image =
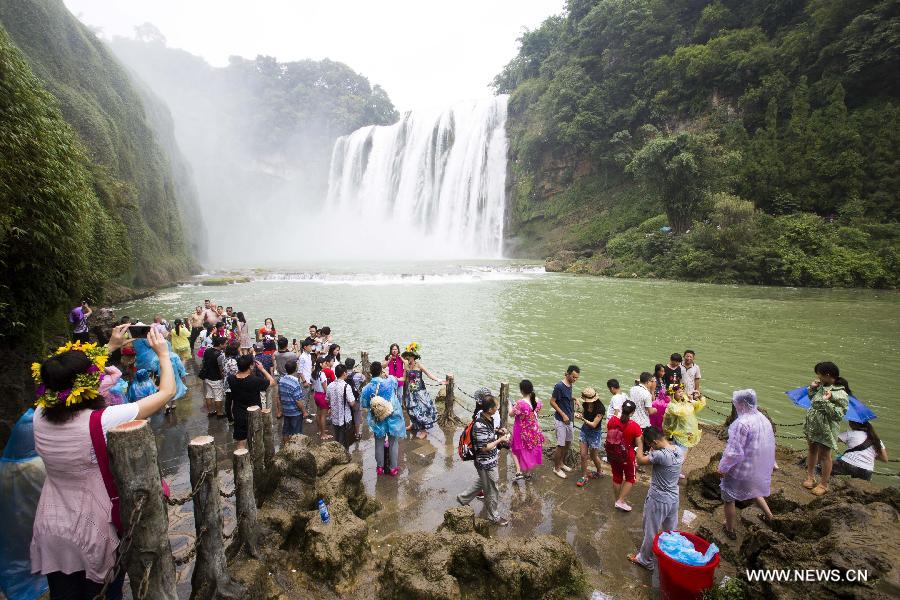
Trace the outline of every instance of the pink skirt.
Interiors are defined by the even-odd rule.
[[[526,448],[522,439],[522,428],[520,419],[517,418],[514,423],[510,443],[510,450],[518,461],[523,473],[529,471],[537,466],[542,464],[543,452],[543,448],[539,445],[530,449]]]
[[[317,407],[321,410],[325,410],[329,408],[329,404],[326,398],[326,394],[323,392],[314,392],[314,400]]]

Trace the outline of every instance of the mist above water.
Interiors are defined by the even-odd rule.
[[[411,111],[394,125],[365,127],[337,140],[332,155],[326,211],[341,232],[341,246],[331,246],[331,257],[366,258],[383,253],[391,257],[406,256],[412,259],[461,258],[496,258],[502,255],[506,173],[507,141],[506,133],[507,95],[459,104],[442,112]]]

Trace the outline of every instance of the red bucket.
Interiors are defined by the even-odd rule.
[[[659,571],[660,589],[660,600],[699,600],[704,591],[712,587],[714,583],[714,572],[720,561],[720,556],[718,552],[707,565],[699,566],[692,566],[676,561],[665,554],[658,546],[658,541],[662,532],[655,537],[653,545],[653,552],[656,557]],[[702,554],[708,549],[711,543],[691,533],[674,531],[681,534],[693,543],[696,550]]]

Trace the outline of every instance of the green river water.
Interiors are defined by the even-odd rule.
[[[857,396],[877,412],[876,428],[890,451],[900,451],[900,425],[892,392],[897,375],[897,352],[900,335],[900,295],[891,291],[802,289],[712,285],[663,281],[613,279],[545,273],[540,267],[513,261],[458,263],[322,265],[252,271],[252,282],[218,287],[181,286],[158,291],[154,296],[117,307],[118,313],[147,320],[158,312],[170,319],[185,315],[205,298],[243,311],[256,328],[271,316],[281,334],[302,339],[309,324],[329,325],[346,358],[367,349],[373,357],[385,354],[390,343],[420,342],[423,364],[436,375],[454,373],[459,391],[471,393],[482,384],[497,390],[500,381],[510,381],[515,395],[519,379],[530,378],[544,400],[569,363],[579,364],[582,375],[576,389],[590,384],[605,394],[605,380],[617,377],[625,388],[643,371],[687,348],[696,350],[705,392],[714,399],[729,400],[734,389],[753,387],[775,423],[801,424],[805,412],[792,404],[782,392],[809,383],[816,361],[836,361]],[[728,413],[729,405],[711,401],[703,420],[722,422],[714,410]],[[778,434],[802,436],[802,427],[779,427]],[[779,443],[800,446],[804,442],[782,437]],[[895,471],[890,465],[878,464],[879,471]]]

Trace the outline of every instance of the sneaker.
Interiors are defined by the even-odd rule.
[[[632,507],[630,505],[623,501],[616,501],[614,505],[615,508],[622,511],[626,512],[630,512],[632,511]]]
[[[476,496],[477,499],[482,500],[484,499],[485,495],[483,490],[480,490]]]
[[[572,468],[564,464],[561,467],[563,471],[567,472],[571,472],[572,470]]]
[[[526,475],[525,474],[521,472],[517,472],[515,475],[514,479],[518,481],[518,480],[522,480],[526,479]]]
[[[381,467],[377,467],[376,470],[377,476],[382,476],[384,473],[384,469]]]
[[[553,471],[558,477],[565,479],[567,476],[565,472],[559,469],[554,468]]]
[[[314,419],[310,417],[308,417],[305,419],[305,423],[310,424],[312,424],[314,421]]]
[[[393,477],[395,477],[397,476],[399,472],[399,468],[394,468],[389,471],[389,475]]]
[[[491,523],[498,526],[503,527],[507,526],[509,525],[509,521],[505,519],[501,518],[496,518],[498,519],[491,519]]]
[[[587,480],[585,477],[581,477],[577,480],[576,485],[578,487],[584,487],[587,482]]]

